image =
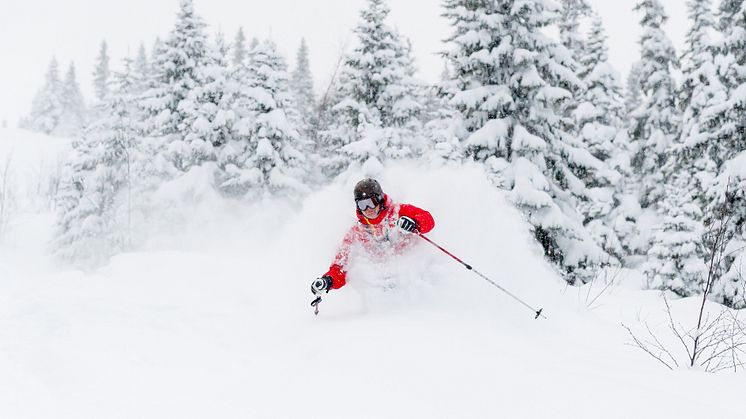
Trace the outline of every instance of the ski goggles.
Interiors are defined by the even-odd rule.
[[[356,200],[356,204],[359,210],[362,211],[375,208],[378,204],[377,201],[372,198],[367,198],[360,200]]]

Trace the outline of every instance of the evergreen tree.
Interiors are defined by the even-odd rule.
[[[141,103],[147,113],[147,131],[163,144],[163,153],[177,171],[185,172],[202,162],[193,160],[184,140],[185,135],[190,129],[187,119],[188,115],[184,110],[193,107],[187,100],[189,92],[203,84],[200,78],[200,68],[207,64],[207,37],[205,33],[206,24],[194,11],[193,0],[182,0],[177,15],[177,21],[166,41],[155,47],[153,63],[154,87],[147,91]]]
[[[50,134],[55,130],[59,123],[63,110],[63,87],[59,75],[57,60],[53,57],[48,67],[43,87],[37,92],[32,102],[32,107],[28,122],[28,127],[34,131]]]
[[[148,60],[149,64],[149,72],[155,79],[156,73],[157,68],[156,64],[157,58],[163,54],[164,46],[163,42],[160,37],[156,37],[152,47],[150,59]]]
[[[184,139],[181,150],[180,161],[187,162],[191,166],[203,163],[216,161],[216,148],[220,147],[232,140],[234,133],[233,126],[236,120],[236,115],[233,109],[236,98],[238,85],[232,77],[228,62],[228,47],[222,34],[217,33],[214,44],[209,45],[205,59],[205,64],[196,70],[196,77],[201,83],[189,91],[180,108],[184,115]]]
[[[575,119],[579,128],[579,135],[585,147],[590,153],[604,164],[603,169],[583,177],[589,189],[589,199],[580,203],[586,226],[600,245],[619,260],[623,260],[627,252],[619,236],[625,236],[630,232],[625,220],[628,214],[624,214],[624,209],[619,207],[630,187],[625,180],[625,176],[630,176],[629,157],[629,140],[624,129],[624,120],[623,99],[616,73],[608,61],[606,39],[601,19],[597,14],[593,14],[588,38],[582,55],[579,60],[582,70],[579,74],[586,87],[581,98],[581,103],[575,111]]]
[[[143,94],[150,86],[152,77],[151,72],[151,67],[149,62],[144,44],[141,43],[138,49],[138,53],[133,64],[132,73],[134,84],[134,92],[137,94]]]
[[[247,55],[246,44],[246,39],[242,27],[239,28],[236,34],[234,42],[232,46],[233,53],[232,64],[236,66],[243,64],[245,60]]]
[[[303,38],[296,56],[296,65],[293,71],[290,83],[291,89],[294,95],[299,114],[299,130],[302,136],[308,140],[312,140],[314,135],[313,131],[316,124],[316,102],[314,92],[313,81],[309,66],[308,55],[308,50],[305,39]]]
[[[427,139],[430,157],[437,161],[462,161],[463,155],[457,132],[458,128],[461,124],[460,119],[460,114],[450,102],[458,90],[457,82],[451,76],[447,63],[445,62],[439,81],[428,90],[428,104],[427,109],[428,121],[425,125],[425,135]]]
[[[713,288],[713,298],[735,308],[746,308],[746,281],[743,274],[746,263],[746,198],[744,191],[746,184],[746,174],[743,170],[746,165],[746,102],[746,74],[743,70],[743,64],[746,60],[746,0],[721,0],[718,9],[718,28],[723,35],[715,45],[715,61],[719,80],[728,96],[724,103],[721,98],[722,93],[718,93],[702,111],[702,116],[711,130],[705,149],[717,168],[718,177],[707,188],[707,205],[705,224],[718,227],[721,221],[726,220],[725,245],[722,260],[718,270],[718,279]]]
[[[58,220],[54,242],[57,255],[66,261],[90,267],[100,265],[111,256],[128,248],[131,244],[133,203],[132,196],[132,185],[136,172],[140,176],[144,173],[134,163],[144,157],[138,152],[139,136],[137,126],[137,108],[132,90],[136,84],[130,71],[131,63],[125,59],[124,72],[114,75],[114,87],[104,103],[98,105],[101,117],[88,127],[82,139],[73,143],[73,153],[63,169],[64,174],[57,197]]]
[[[673,150],[675,157],[666,171],[670,173],[686,171],[692,174],[691,183],[686,187],[700,209],[704,210],[707,204],[706,192],[708,185],[717,174],[717,164],[714,158],[713,152],[717,139],[708,113],[715,107],[719,106],[727,100],[727,88],[719,81],[710,35],[715,28],[709,0],[688,0],[687,5],[691,26],[687,34],[687,45],[682,57],[683,82],[679,92],[679,105],[683,112],[681,138]]]
[[[672,44],[665,34],[663,27],[668,18],[659,0],[641,0],[634,9],[642,14],[641,24],[644,30],[641,39],[640,83],[643,96],[641,105],[630,115],[633,120],[631,133],[635,154],[632,161],[633,168],[641,180],[640,202],[644,209],[663,199],[664,192],[662,187],[664,183],[662,169],[668,158],[668,151],[678,135],[680,115],[676,107],[676,93],[672,70],[679,66]]]
[[[645,269],[651,288],[671,290],[682,296],[687,296],[702,290],[702,284],[707,275],[707,268],[701,256],[703,249],[702,237],[705,229],[700,221],[703,216],[692,195],[686,192],[686,187],[690,182],[690,174],[683,170],[672,175],[665,187],[665,195],[657,208],[662,216],[662,223],[653,235],[653,243],[650,249]]]
[[[333,125],[323,133],[326,158],[324,165],[328,175],[333,176],[345,169],[350,162],[369,163],[375,168],[389,158],[405,158],[418,155],[422,146],[416,133],[421,131],[420,113],[424,110],[418,102],[419,87],[413,80],[414,68],[410,44],[385,23],[390,10],[383,0],[368,0],[366,9],[360,12],[361,19],[355,31],[359,45],[345,58],[340,74],[337,95],[342,101],[332,107]],[[341,150],[346,157],[339,156]]]
[[[96,63],[93,74],[94,99],[99,103],[104,103],[108,98],[110,88],[109,85],[111,76],[110,63],[110,59],[108,55],[108,46],[105,40],[100,44],[99,54],[96,59]]]
[[[595,268],[608,257],[593,240],[583,226],[583,216],[577,211],[578,201],[588,198],[586,184],[575,173],[583,171],[597,171],[604,166],[583,148],[582,144],[565,130],[565,106],[573,100],[571,92],[562,86],[574,87],[583,84],[570,69],[559,62],[570,54],[565,47],[554,42],[543,33],[546,27],[556,23],[560,12],[553,2],[542,0],[524,1],[446,0],[444,13],[454,27],[453,33],[448,40],[452,48],[446,54],[455,72],[453,76],[458,82],[458,91],[452,100],[464,120],[459,134],[469,156],[484,163],[494,182],[509,191],[514,202],[527,216],[533,226],[536,238],[543,247],[546,256],[560,267],[569,283],[584,282],[592,278]]]
[[[625,114],[630,115],[641,105],[642,99],[642,95],[640,74],[641,70],[641,63],[638,61],[632,65],[626,79],[625,100]]]
[[[61,87],[62,88],[61,97],[62,111],[58,124],[55,128],[54,133],[61,136],[72,137],[80,135],[85,124],[85,114],[86,110],[82,94],[77,81],[74,63],[71,63],[69,67],[64,81]]]
[[[243,95],[238,97],[235,108],[240,119],[236,124],[237,136],[222,149],[218,162],[223,171],[221,188],[229,195],[255,199],[271,195],[291,197],[307,192],[304,182],[305,171],[304,167],[305,159],[301,151],[302,145],[297,129],[293,126],[291,114],[295,106],[290,88],[287,67],[283,58],[277,53],[275,45],[266,40],[251,51],[252,56],[243,79]]]
[[[609,63],[605,35],[602,22],[597,14],[594,13],[584,54],[579,60],[584,70],[580,75],[586,86],[582,99],[585,109],[579,109],[577,119],[580,130],[580,134],[589,151],[600,160],[605,161],[613,157],[618,148],[615,142],[620,129],[624,126],[624,100],[616,73]]]
[[[728,160],[746,148],[746,80],[746,74],[743,70],[743,65],[746,61],[746,51],[744,47],[746,43],[746,13],[746,2],[742,0],[722,0],[719,6],[718,14],[719,18],[718,29],[723,33],[723,37],[716,46],[717,55],[714,60],[718,65],[717,71],[721,81],[727,92],[728,98],[725,103],[708,108],[706,112],[711,125],[715,127],[715,133],[718,139],[711,152],[716,164],[720,167]]]
[[[570,52],[572,59],[567,62],[571,67],[575,64],[582,64],[578,61],[585,53],[585,42],[579,32],[580,19],[589,16],[592,10],[585,0],[561,0],[562,6],[561,16],[558,23],[561,44]],[[589,70],[582,69],[579,65],[572,69],[581,76]]]

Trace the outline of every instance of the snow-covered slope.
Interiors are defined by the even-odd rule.
[[[474,167],[427,169],[411,165],[387,169],[379,179],[391,197],[431,210],[437,227],[429,236],[532,305],[543,307],[548,319],[533,320],[533,313],[424,242],[410,253],[383,266],[361,260],[353,267],[348,286],[325,297],[318,317],[311,314],[309,282],[325,271],[345,230],[354,220],[350,190],[359,177],[353,175],[314,193],[298,206],[274,203],[214,212],[201,210],[201,226],[175,238],[161,238],[147,251],[121,255],[93,274],[55,267],[44,253],[52,222],[48,214],[24,215],[31,221],[14,227],[0,251],[0,418],[243,418],[247,417],[314,418],[435,418],[439,417],[584,418],[740,417],[743,376],[686,370],[669,371],[630,346],[620,322],[662,321],[658,294],[616,285],[588,307],[588,303],[601,289],[568,288],[544,261],[522,218]],[[676,301],[676,308],[693,311],[691,301]]]

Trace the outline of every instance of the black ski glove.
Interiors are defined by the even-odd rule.
[[[323,293],[328,293],[332,286],[332,278],[329,276],[324,276],[317,279],[312,282],[311,286],[311,290],[314,295],[319,295]]]
[[[403,216],[398,219],[397,224],[400,228],[404,230],[409,232],[413,232],[417,230],[418,228],[416,221],[411,218],[406,216]]]

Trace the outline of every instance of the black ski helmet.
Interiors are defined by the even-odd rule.
[[[368,198],[372,198],[378,204],[382,204],[384,201],[384,195],[381,186],[375,179],[367,178],[362,180],[357,183],[354,189],[354,200],[357,201]]]

